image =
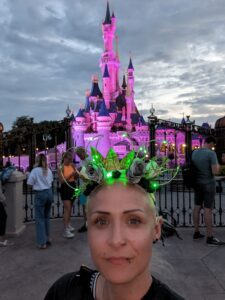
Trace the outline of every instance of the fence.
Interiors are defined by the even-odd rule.
[[[183,181],[181,174],[168,185],[163,185],[156,193],[156,205],[160,215],[163,212],[173,217],[177,221],[177,225],[181,227],[188,227],[193,226],[192,211],[194,204],[194,195],[193,190],[185,188]],[[217,181],[217,191],[214,206],[212,211],[213,219],[213,225],[221,227],[225,225],[225,182]],[[34,207],[34,195],[31,189],[26,185],[26,181],[24,181],[24,186],[23,190],[24,194],[24,222],[30,222],[35,220]],[[51,218],[55,219],[63,217],[63,206],[59,192],[59,183],[57,177],[55,176],[53,187],[54,201],[51,212]],[[74,202],[72,212],[72,217],[79,217],[83,216],[83,211],[76,198]],[[200,225],[204,226],[204,217],[202,209],[200,219]],[[164,184],[164,178],[159,182]]]

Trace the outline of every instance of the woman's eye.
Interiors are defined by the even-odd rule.
[[[142,223],[140,219],[138,218],[130,218],[128,221],[129,224],[133,225],[137,225]]]
[[[94,223],[97,225],[102,226],[103,226],[108,224],[108,220],[101,218],[97,218]]]

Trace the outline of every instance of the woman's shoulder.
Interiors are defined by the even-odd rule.
[[[152,285],[151,286],[147,294],[141,299],[144,300],[156,299],[165,300],[186,300],[181,296],[179,295],[171,289],[165,284],[153,277]]]
[[[79,300],[84,299],[92,299],[91,296],[91,291],[90,284],[92,276],[92,275],[97,272],[85,266],[81,266],[81,267],[79,271],[73,272],[66,274],[61,277],[52,285],[44,299],[45,300],[61,300],[66,299],[70,300],[75,299]]]

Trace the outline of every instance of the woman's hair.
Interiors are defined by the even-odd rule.
[[[47,159],[45,155],[45,154],[42,153],[38,155],[35,160],[35,164],[34,167],[41,167],[43,170],[43,175],[45,175],[46,177],[48,170]]]
[[[61,164],[63,164],[65,158],[69,158],[70,159],[71,158],[72,160],[72,153],[68,151],[67,151],[63,153],[61,161]]]

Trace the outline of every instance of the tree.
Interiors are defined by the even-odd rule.
[[[31,125],[32,123],[33,125],[33,118],[30,117],[26,115],[19,117],[17,117],[16,121],[14,121],[12,126],[12,130],[18,128],[27,127]]]

